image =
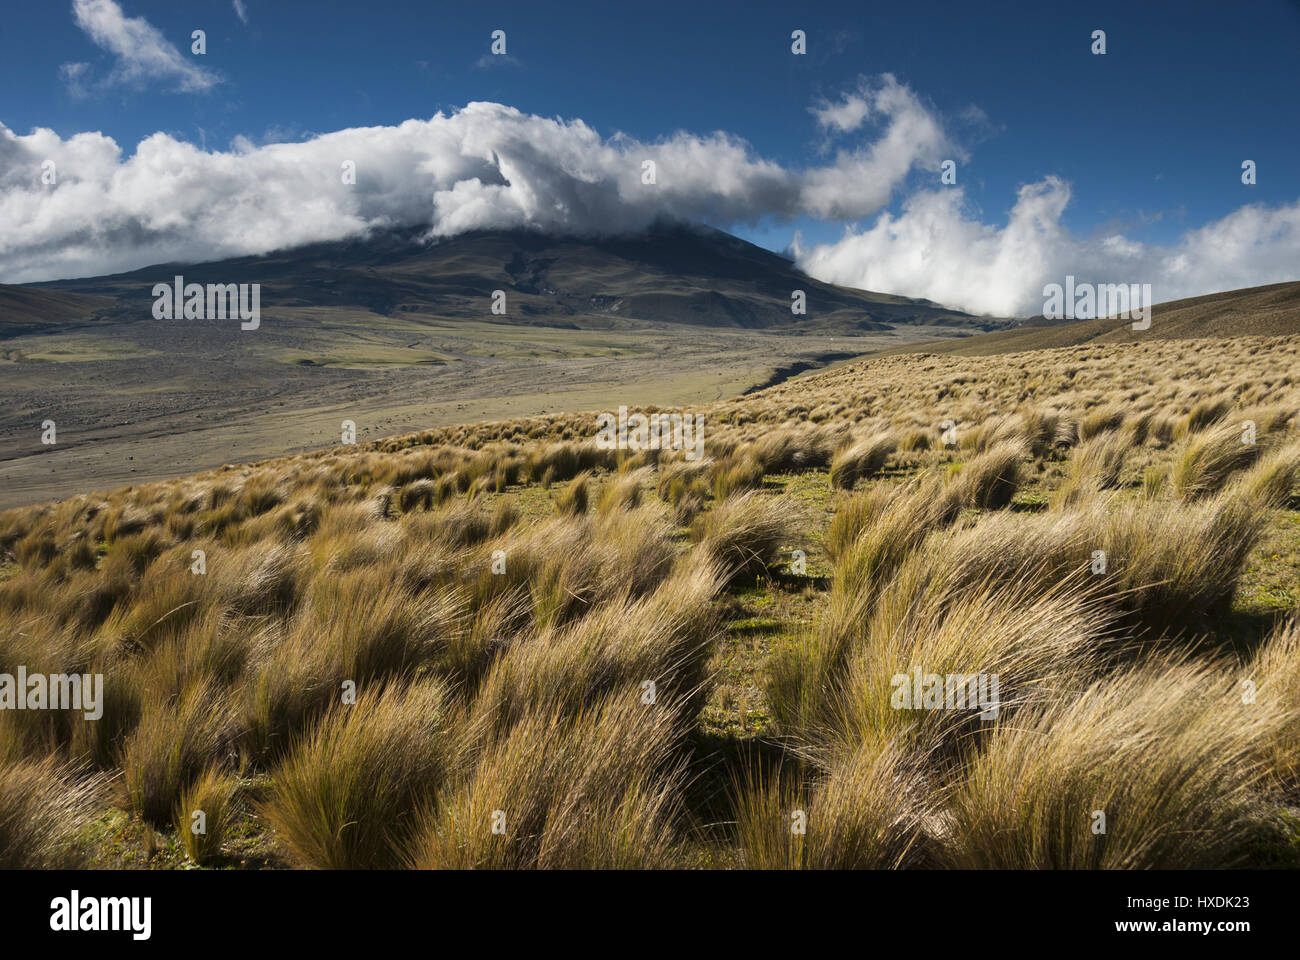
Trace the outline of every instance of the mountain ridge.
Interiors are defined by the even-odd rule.
[[[446,238],[423,238],[423,228],[392,229],[365,237],[311,244],[265,254],[198,263],[163,263],[123,273],[22,285],[23,290],[109,297],[131,312],[151,300],[153,283],[170,282],[177,273],[197,283],[261,283],[263,308],[331,306],[362,307],[382,315],[410,312],[479,319],[489,316],[493,290],[505,290],[511,321],[563,326],[588,326],[601,318],[754,329],[879,330],[900,323],[996,329],[1006,321],[977,317],[922,300],[835,286],[804,275],[789,259],[713,228],[671,224],[635,234],[596,239],[525,231],[477,231]],[[808,314],[797,317],[790,310],[794,290],[805,290]]]

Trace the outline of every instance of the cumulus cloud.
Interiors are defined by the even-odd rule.
[[[1043,312],[1043,286],[1063,282],[1067,274],[1087,283],[1150,283],[1155,302],[1298,278],[1300,259],[1300,202],[1274,209],[1248,204],[1221,219],[1190,231],[1169,245],[1144,244],[1114,232],[1084,239],[1064,229],[1060,219],[1072,195],[1069,185],[1055,176],[1022,187],[1005,226],[987,225],[969,212],[960,188],[921,191],[907,198],[900,215],[882,214],[868,230],[849,230],[839,242],[795,249],[797,263],[809,274],[823,281],[927,299],[976,313],[1004,316],[1031,316]]]
[[[161,81],[173,85],[172,89],[183,92],[206,91],[221,81],[219,75],[197,65],[185,56],[143,17],[127,17],[115,0],[73,0],[74,21],[95,44],[115,58],[110,73],[98,84],[105,88],[120,85],[138,86],[150,81]],[[63,64],[61,73],[73,96],[86,96],[88,64]]]
[[[930,162],[943,138],[940,126],[908,92],[889,78],[874,108],[883,127],[877,140],[859,149],[841,151],[829,165],[796,171],[758,156],[746,141],[722,132],[702,136],[681,131],[651,144],[620,134],[605,138],[582,121],[532,116],[502,104],[477,102],[453,112],[391,126],[348,129],[297,142],[255,145],[239,138],[227,152],[207,151],[159,132],[147,138],[127,157],[110,137],[88,132],[65,140],[46,128],[19,137],[0,123],[0,281],[15,282],[88,275],[135,268],[166,260],[197,260],[258,253],[309,242],[336,239],[383,227],[428,224],[433,235],[445,236],[476,229],[524,227],[579,235],[633,232],[664,218],[728,225],[801,215],[859,217],[880,211],[914,166]],[[356,185],[344,183],[341,171],[346,160],[356,164]],[[42,164],[54,162],[56,184],[42,183]],[[655,183],[643,183],[644,162],[654,162]]]
[[[1162,246],[1133,240],[1117,222],[1084,239],[1073,235],[1061,223],[1072,189],[1056,176],[1022,186],[1004,225],[984,223],[959,187],[923,188],[906,197],[896,213],[887,210],[916,170],[937,170],[940,159],[965,157],[934,113],[907,87],[886,74],[812,110],[822,131],[842,146],[812,166],[793,168],[759,156],[745,140],[724,132],[701,135],[681,131],[651,143],[620,134],[603,136],[580,119],[541,118],[498,103],[479,102],[423,120],[312,135],[297,142],[252,142],[240,136],[223,152],[155,132],[127,155],[111,137],[85,132],[66,139],[44,128],[19,136],[0,123],[0,282],[22,282],[119,272],[168,261],[199,261],[247,255],[401,226],[426,226],[433,237],[474,230],[528,228],[564,234],[605,235],[641,230],[662,218],[723,226],[803,217],[862,222],[836,242],[794,249],[798,264],[812,276],[839,284],[929,299],[976,313],[1029,316],[1043,310],[1042,288],[1071,274],[1084,283],[1150,283],[1157,301],[1295,278],[1300,260],[1300,203],[1275,209],[1250,205]],[[979,126],[988,120],[974,114],[955,121]],[[646,161],[654,163],[654,183],[643,182]],[[355,184],[342,175],[348,163],[355,165]],[[69,69],[69,80],[82,80],[84,69]]]

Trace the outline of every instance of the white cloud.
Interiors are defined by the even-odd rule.
[[[233,9],[240,20],[244,25],[248,25],[249,21],[243,0],[232,0]]]
[[[889,121],[880,137],[866,146],[837,152],[833,165],[809,170],[804,177],[799,206],[800,212],[823,219],[850,220],[870,215],[890,202],[892,193],[914,166],[936,171],[942,159],[949,154],[964,159],[964,154],[951,143],[938,120],[910,89],[887,73],[875,84],[863,77],[856,93],[846,95],[839,105],[825,105],[811,109],[821,126],[841,131],[855,130],[867,116]]]
[[[728,226],[769,216],[861,216],[879,211],[915,164],[930,156],[942,135],[936,122],[896,84],[878,107],[888,122],[880,138],[860,150],[843,152],[828,166],[796,171],[756,156],[747,142],[722,132],[702,136],[681,132],[650,144],[619,134],[605,138],[581,121],[533,116],[500,104],[475,102],[460,110],[395,126],[348,129],[293,143],[253,145],[240,137],[227,152],[209,152],[159,132],[147,138],[127,157],[111,138],[91,132],[65,140],[45,128],[20,137],[0,124],[0,280],[9,282],[91,275],[176,260],[255,254],[307,242],[341,238],[381,226],[429,224],[434,235],[449,235],[472,229],[527,227],[567,233],[606,234],[639,230],[664,217]],[[54,160],[59,180],[53,187],[39,182],[43,161]],[[357,185],[341,184],[340,165],[347,159],[356,163]],[[656,163],[656,184],[642,184],[642,161]]]
[[[1188,232],[1170,245],[1142,244],[1115,232],[1087,239],[1074,236],[1060,224],[1071,193],[1069,185],[1054,176],[1022,187],[1005,226],[987,225],[967,213],[959,187],[920,192],[908,198],[900,215],[883,214],[864,232],[849,231],[839,242],[796,249],[798,265],[813,276],[828,282],[929,299],[976,313],[1028,316],[1043,312],[1043,285],[1063,282],[1067,274],[1088,283],[1150,283],[1155,302],[1300,278],[1300,203],[1270,209],[1260,205],[1247,205],[1216,221]]]
[[[115,0],[73,0],[74,20],[96,45],[115,57],[113,69],[101,83],[104,88],[119,85],[141,85],[147,81],[155,80],[174,84],[173,89],[183,92],[206,91],[221,81],[219,75],[192,62],[143,17],[127,17]],[[86,64],[64,64],[60,70],[74,95],[85,95]]]
[[[864,123],[871,113],[871,102],[864,92],[844,94],[839,103],[832,103],[824,100],[808,109],[813,114],[819,127],[827,128],[841,133],[855,131]]]
[[[859,100],[865,105],[856,145],[844,147],[821,165],[795,169],[758,156],[747,142],[723,131],[704,135],[682,132],[648,143],[619,133],[605,138],[582,121],[534,116],[501,104],[480,102],[424,120],[313,135],[298,142],[254,142],[238,137],[226,151],[212,151],[158,132],[145,139],[129,155],[101,132],[63,138],[43,127],[21,137],[0,124],[0,283],[105,274],[168,261],[196,261],[253,254],[390,227],[427,225],[437,237],[486,228],[530,228],[560,233],[598,235],[641,230],[663,217],[732,227],[769,218],[878,219],[832,243],[794,249],[798,262],[811,275],[831,282],[928,299],[979,313],[1028,316],[1042,310],[1042,286],[1071,274],[1081,281],[1151,283],[1158,301],[1294,278],[1300,273],[1300,203],[1275,209],[1248,205],[1163,247],[1135,241],[1114,224],[1091,238],[1075,237],[1060,222],[1072,190],[1055,176],[1023,186],[1005,224],[989,224],[971,210],[960,187],[924,188],[908,196],[898,213],[881,213],[915,170],[936,170],[940,158],[964,156],[935,116],[911,90],[888,75],[862,83],[834,109]],[[853,111],[822,123],[823,130],[853,132]],[[356,164],[356,185],[342,184],[341,164]],[[656,163],[656,184],[642,183],[642,162]],[[53,161],[58,183],[42,183],[42,164]],[[79,81],[84,70],[67,69],[69,81]]]

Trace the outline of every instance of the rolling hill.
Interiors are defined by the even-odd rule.
[[[1038,316],[1013,328],[940,342],[906,345],[886,351],[890,353],[931,353],[960,356],[978,356],[1097,343],[1109,344],[1150,340],[1214,338],[1248,336],[1284,336],[1300,334],[1300,280],[1217,293],[1158,304],[1153,307],[1150,329],[1134,330],[1130,320],[1107,318],[1067,322],[1050,321]]]

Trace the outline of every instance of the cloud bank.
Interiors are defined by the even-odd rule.
[[[899,215],[882,214],[868,230],[848,232],[839,242],[795,249],[797,262],[810,275],[828,282],[928,299],[976,313],[1003,316],[1031,316],[1043,312],[1043,286],[1073,274],[1077,281],[1093,283],[1151,283],[1154,302],[1300,278],[1300,202],[1272,209],[1259,205],[1245,205],[1223,218],[1183,234],[1175,244],[1163,246],[1138,243],[1117,233],[1086,239],[1071,235],[1060,222],[1071,195],[1070,186],[1056,177],[1021,187],[1005,226],[986,225],[966,212],[962,189],[954,187],[918,192],[907,198]]]
[[[609,234],[642,230],[661,217],[725,225],[804,215],[852,220],[879,212],[914,167],[935,169],[947,145],[939,124],[907,88],[886,76],[874,87],[877,139],[856,149],[844,149],[825,165],[795,171],[758,156],[746,141],[721,131],[705,136],[681,132],[650,144],[619,134],[604,138],[582,121],[534,116],[497,103],[476,102],[454,112],[392,126],[347,129],[298,142],[255,146],[241,138],[227,151],[207,151],[159,132],[147,138],[127,157],[115,141],[99,133],[82,133],[65,140],[43,127],[21,137],[0,124],[0,280],[9,282],[91,275],[180,259],[213,259],[350,236],[376,228],[428,224],[433,235],[446,236],[477,229],[524,228],[580,234]],[[355,166],[355,183],[348,183],[348,163]]]

